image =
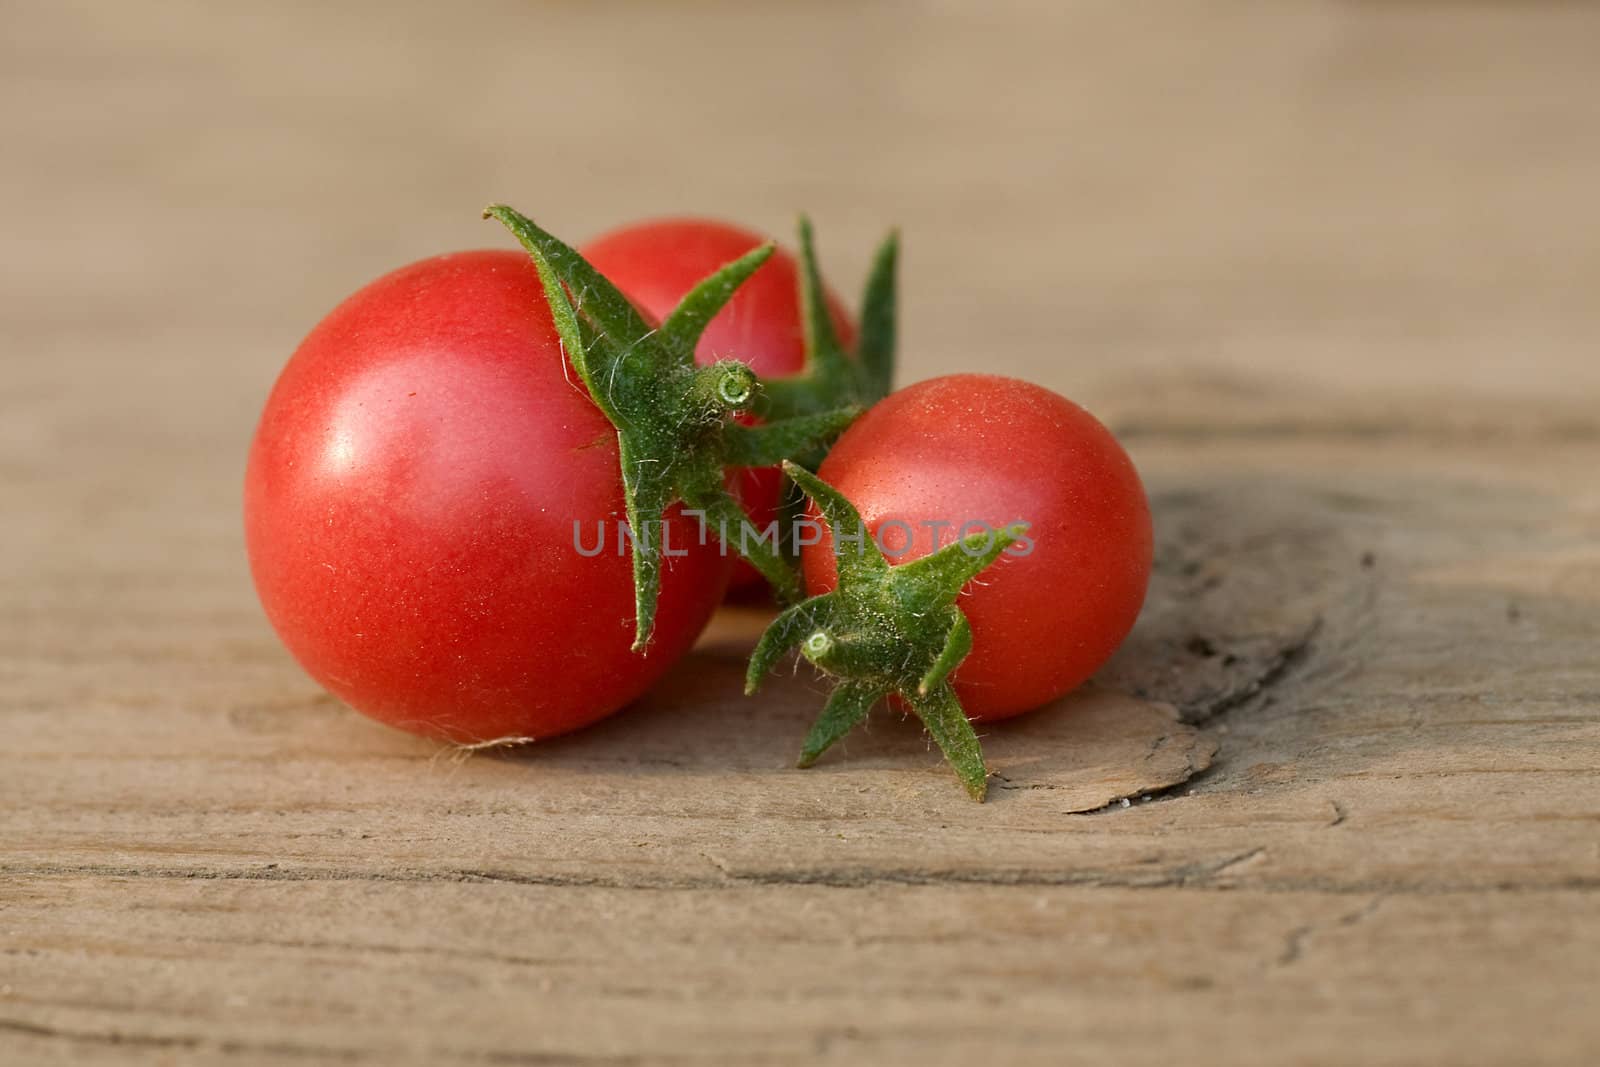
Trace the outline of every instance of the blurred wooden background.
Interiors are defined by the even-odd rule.
[[[0,718],[0,1061],[33,1062],[650,1062],[1593,1063],[1600,1059],[1600,656],[1600,423],[1599,6],[1577,3],[1217,3],[281,5],[253,12],[197,3],[7,3],[0,19]],[[643,215],[707,212],[787,234],[798,209],[816,218],[829,279],[852,294],[885,227],[904,230],[904,378],[975,367],[1034,378],[1075,397],[1123,433],[1154,494],[1162,556],[1150,607],[1127,650],[1092,689],[989,737],[997,799],[968,805],[911,728],[889,721],[811,773],[786,769],[814,695],[804,678],[752,705],[737,699],[738,656],[750,619],[725,618],[699,655],[638,709],[554,746],[460,763],[337,708],[296,670],[259,615],[244,567],[237,511],[244,447],[271,380],[302,334],[344,294],[386,269],[441,250],[508,243],[477,209],[507,199],[574,241]]]

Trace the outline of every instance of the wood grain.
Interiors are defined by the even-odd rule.
[[[1568,4],[574,5],[238,9],[166,1],[148,6],[19,4],[0,12],[0,200],[7,217],[0,311],[0,1063],[677,1063],[1585,1064],[1600,1061],[1600,481],[1600,302],[1591,202],[1600,182],[1600,99],[1591,90],[1600,11]],[[804,670],[740,699],[741,657],[760,618],[730,611],[653,695],[598,728],[524,750],[461,755],[381,728],[338,706],[295,668],[260,617],[243,563],[237,511],[243,450],[267,386],[299,336],[340,294],[408,258],[501,239],[474,216],[489,199],[509,199],[575,239],[639,214],[710,211],[784,232],[798,207],[817,217],[830,276],[851,292],[884,225],[906,233],[905,378],[976,367],[1035,378],[1084,402],[1119,430],[1147,479],[1158,523],[1157,576],[1135,635],[1092,685],[1051,709],[983,731],[995,773],[990,804],[968,803],[914,727],[887,714],[812,770],[790,767],[818,687]]]

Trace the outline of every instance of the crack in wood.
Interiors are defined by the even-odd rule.
[[[276,1041],[253,1041],[232,1037],[217,1038],[191,1034],[162,1035],[116,1030],[103,1031],[66,1028],[25,1019],[0,1017],[0,1031],[39,1039],[125,1048],[214,1053],[219,1056],[274,1057],[321,1062],[362,1062],[377,1059],[394,1062],[396,1058],[381,1054],[381,1050]],[[595,1055],[572,1052],[502,1049],[473,1050],[471,1058],[483,1062],[541,1067],[626,1067],[647,1062],[678,1062],[682,1057],[673,1056]],[[439,1061],[453,1057],[449,1050],[439,1050]]]
[[[1323,627],[1324,617],[1319,614],[1298,634],[1276,652],[1256,675],[1231,691],[1221,694],[1210,704],[1184,709],[1183,719],[1187,722],[1207,722],[1266,694],[1290,677],[1296,668],[1305,662],[1310,655],[1314,640]]]
[[[511,885],[537,888],[639,891],[693,891],[806,886],[860,890],[881,886],[967,886],[1138,889],[1175,889],[1359,896],[1381,893],[1387,896],[1432,896],[1456,894],[1532,894],[1600,891],[1600,876],[1567,876],[1544,881],[1493,881],[1364,879],[1341,882],[1330,878],[1254,878],[1246,884],[1235,880],[1216,881],[1217,876],[1265,851],[1263,845],[1208,862],[1183,864],[1146,874],[1092,868],[1058,869],[815,868],[799,870],[740,870],[728,864],[718,877],[603,878],[455,869],[393,871],[279,868],[272,871],[67,865],[0,866],[0,875],[49,878],[64,877],[303,883],[318,882]]]
[[[32,1037],[134,1047],[165,1049],[197,1049],[207,1044],[203,1039],[190,1035],[160,1035],[132,1033],[118,1030],[104,1031],[75,1030],[17,1018],[0,1018],[0,1030]]]
[[[1372,916],[1387,898],[1389,894],[1381,894],[1376,896],[1363,907],[1341,915],[1330,922],[1302,924],[1290,930],[1285,937],[1284,947],[1275,961],[1276,965],[1282,967],[1298,962],[1304,957],[1308,942],[1315,933],[1330,929],[1352,927]]]
[[[41,877],[79,876],[223,881],[433,883],[493,883],[545,887],[641,890],[684,890],[728,888],[732,885],[864,888],[876,885],[918,885],[1077,886],[1117,888],[1153,888],[1191,885],[1212,877],[1265,851],[1258,847],[1214,861],[1185,864],[1149,874],[1086,869],[1045,869],[825,868],[789,870],[740,869],[707,854],[701,854],[719,871],[715,877],[678,876],[633,879],[592,876],[545,875],[475,869],[366,871],[325,868],[287,868],[280,866],[238,869],[192,868],[147,868],[57,865],[0,868],[7,874]]]
[[[1330,799],[1329,803],[1331,807],[1333,815],[1331,821],[1327,824],[1327,828],[1332,828],[1342,825],[1347,819],[1347,812],[1344,806],[1337,800]]]

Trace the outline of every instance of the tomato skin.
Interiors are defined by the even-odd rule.
[[[697,526],[681,516],[669,519],[671,547],[687,553],[665,567],[654,641],[646,655],[630,652],[634,612],[630,557],[620,546],[615,523],[625,515],[615,432],[566,365],[534,265],[521,251],[483,251],[435,257],[388,274],[348,298],[310,333],[284,369],[268,401],[250,451],[244,493],[247,545],[258,594],[276,631],[309,674],[352,707],[401,729],[466,743],[509,737],[542,738],[588,725],[636,698],[688,649],[720,599],[732,565],[713,542],[701,547]],[[575,548],[575,520],[586,548],[595,546],[598,522],[607,524],[604,551],[587,558]]]
[[[674,218],[640,222],[611,231],[582,246],[578,251],[650,317],[662,320],[701,279],[768,240],[758,232],[710,219]],[[797,259],[781,248],[737,290],[727,306],[709,322],[696,349],[696,362],[704,366],[729,357],[747,363],[762,377],[782,378],[803,372],[806,360]],[[777,518],[782,489],[782,471],[774,467],[740,470],[736,491],[756,525],[762,527]],[[839,300],[825,291],[830,317],[843,345],[852,348],[857,330]],[[759,574],[744,561],[736,561],[733,585],[743,591],[763,584]]]
[[[1152,563],[1152,530],[1148,503],[1135,468],[1109,431],[1082,408],[1043,387],[997,375],[959,374],[922,382],[898,391],[870,409],[839,439],[818,473],[854,503],[875,536],[892,519],[911,525],[909,544],[899,526],[882,531],[891,564],[925,556],[937,546],[929,522],[952,523],[938,534],[938,544],[952,543],[962,522],[980,522],[995,530],[1016,519],[1029,523],[1033,549],[1027,556],[1005,555],[968,585],[957,602],[973,629],[973,650],[951,679],[970,718],[994,721],[1037,708],[1082,683],[1110,657],[1131,628],[1143,603]],[[837,583],[831,535],[801,550],[808,595],[831,591]]]

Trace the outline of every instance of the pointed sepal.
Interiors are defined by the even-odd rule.
[[[709,322],[722,310],[737,289],[770,258],[775,250],[775,244],[768,242],[724,266],[697,284],[662,323],[658,336],[660,343],[687,364],[692,363],[696,345]]]
[[[869,536],[858,510],[841,493],[796,463],[785,461],[782,469],[816,505],[833,533],[833,543],[841,587],[871,580],[888,571],[888,565],[873,537]]]
[[[831,594],[824,594],[804,601],[780,613],[763,633],[752,653],[746,674],[745,693],[750,696],[758,690],[761,681],[781,657],[813,634],[832,625],[836,606],[836,598]]]
[[[861,409],[853,406],[809,415],[803,415],[752,426],[738,425],[727,431],[729,463],[747,467],[765,467],[779,465],[792,457],[812,451],[830,442],[846,429],[861,414]]]
[[[938,656],[918,683],[917,696],[926,696],[943,683],[946,678],[965,658],[972,649],[972,632],[969,623],[961,612],[952,608],[952,620],[945,639],[945,643]]]
[[[962,588],[1025,537],[1028,525],[1017,521],[997,531],[987,527],[981,532],[970,534],[932,553],[901,565],[897,570],[917,606],[928,609],[954,603]]]
[[[635,596],[635,638],[631,648],[638,653],[646,648],[652,634],[660,588],[662,559],[658,536],[661,531],[664,513],[672,500],[672,489],[650,457],[637,455],[631,435],[621,435],[619,442],[623,483]]]
[[[927,695],[908,699],[908,704],[922,722],[973,799],[982,802],[986,797],[988,773],[977,736],[951,686],[942,684]]]
[[[609,404],[605,390],[596,386],[604,381],[604,372],[609,363],[610,353],[601,336],[588,321],[578,315],[560,276],[541,243],[530,238],[523,243],[536,267],[564,353],[597,406],[615,423],[618,413]],[[531,224],[510,209],[495,205],[485,210],[485,217],[497,217],[520,236],[519,227],[524,231]],[[601,374],[595,374],[595,363],[600,365]],[[512,222],[502,215],[502,211],[510,213]]]
[[[842,682],[834,689],[822,712],[803,743],[797,766],[801,768],[809,767],[834,743],[865,720],[873,705],[887,695],[886,691],[862,683]]]
[[[891,391],[897,340],[897,274],[899,239],[897,231],[891,231],[876,253],[863,294],[857,357],[871,392],[880,397],[885,396]]]
[[[571,291],[573,304],[604,331],[620,347],[631,348],[654,332],[630,301],[607,279],[575,250],[508,206],[495,203],[484,210],[484,218],[492,217],[503,223],[536,260],[543,259]]]
[[[809,363],[825,373],[839,375],[847,373],[846,356],[833,324],[817,262],[813,229],[809,219],[803,215],[798,220],[800,247],[800,281],[803,330]]]
[[[831,316],[817,260],[814,232],[809,220],[802,215],[798,224],[800,251],[799,291],[806,357],[803,371],[798,375],[770,381],[759,411],[766,418],[786,418],[851,405],[867,408],[888,394],[892,386],[896,341],[896,274],[898,258],[898,235],[892,232],[877,251],[863,298],[860,336],[853,354],[845,349]]]

